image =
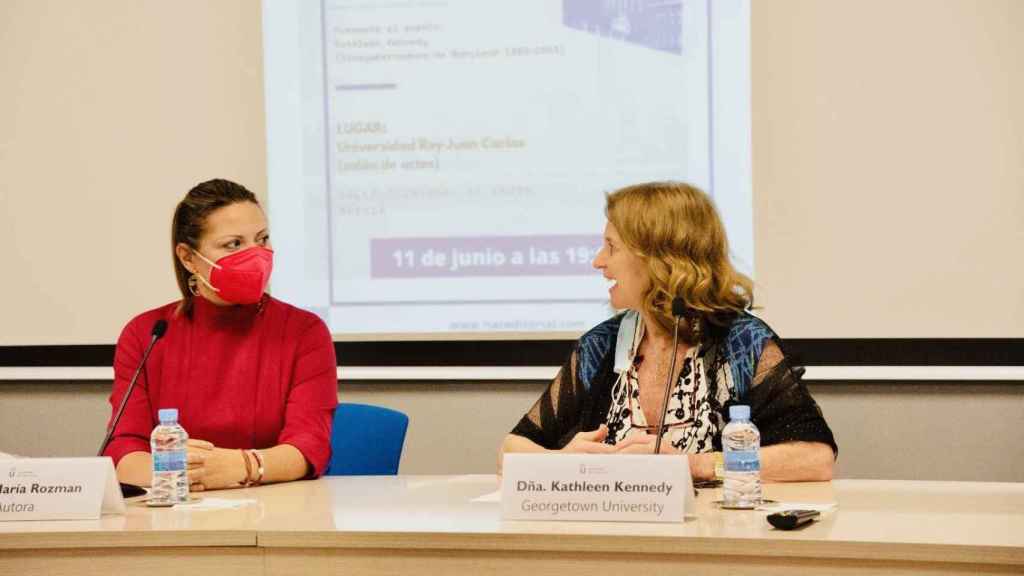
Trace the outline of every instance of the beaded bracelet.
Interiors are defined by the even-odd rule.
[[[265,466],[263,458],[261,454],[257,450],[253,449],[248,452],[253,455],[257,462],[257,471],[258,475],[255,481],[252,482],[253,485],[259,485],[262,481],[265,471]]]

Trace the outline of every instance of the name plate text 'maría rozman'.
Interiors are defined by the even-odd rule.
[[[74,520],[99,518],[102,513],[124,513],[125,507],[111,459],[106,457],[84,458],[29,458],[0,460],[0,521],[45,520]]]
[[[685,515],[694,513],[693,487],[687,457],[671,455],[609,455],[540,453],[536,454],[506,454],[504,458],[501,497],[503,518],[517,520],[630,521],[658,522],[682,522]]]

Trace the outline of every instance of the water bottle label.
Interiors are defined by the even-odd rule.
[[[153,455],[153,461],[154,471],[159,472],[174,472],[181,471],[186,469],[186,451],[172,451],[158,452]]]
[[[726,471],[752,472],[760,470],[759,451],[754,450],[748,451],[726,451],[724,454],[724,466]]]

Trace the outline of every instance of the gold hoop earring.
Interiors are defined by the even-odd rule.
[[[196,274],[192,274],[188,279],[187,283],[189,291],[193,296],[199,296],[198,278]]]

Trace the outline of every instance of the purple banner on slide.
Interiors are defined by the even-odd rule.
[[[682,55],[682,22],[683,0],[563,0],[563,24],[567,27],[604,37],[608,37],[666,52]]]
[[[600,235],[546,235],[542,236],[498,236],[443,238],[394,238],[370,239],[371,278],[411,278],[592,275],[598,272],[590,265],[602,243]]]

